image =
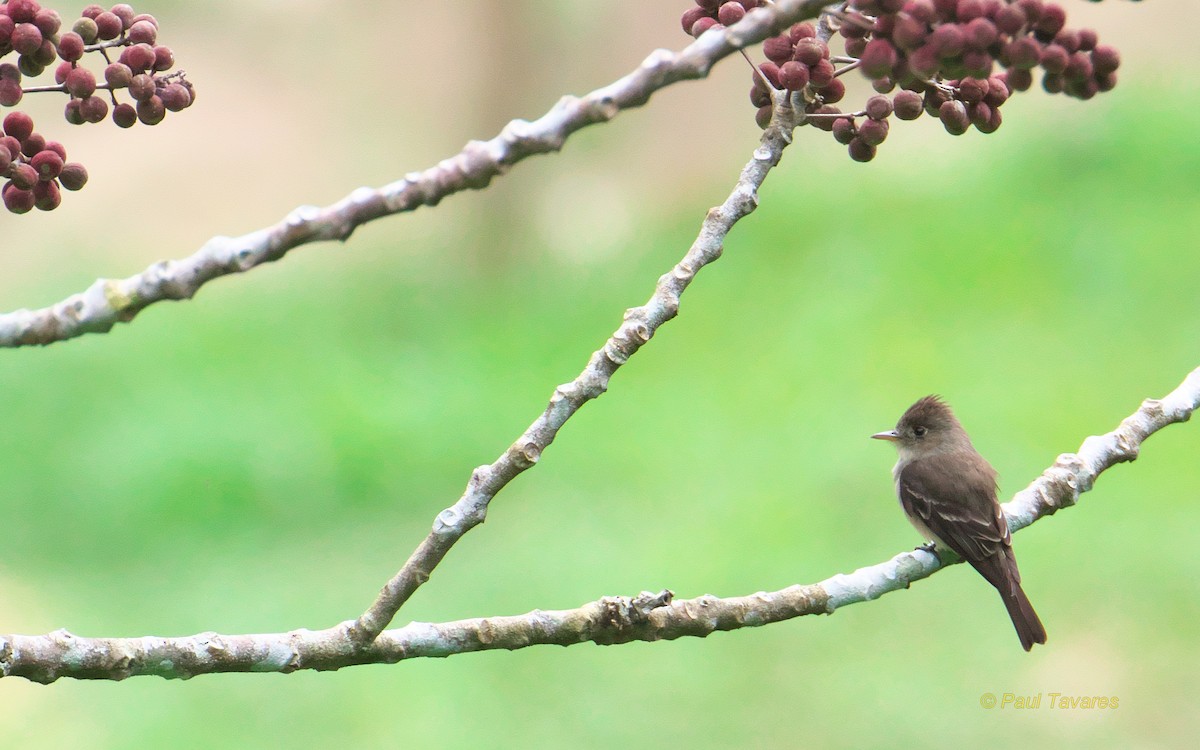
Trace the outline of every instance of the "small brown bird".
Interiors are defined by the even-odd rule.
[[[996,471],[974,448],[968,436],[948,405],[933,395],[918,400],[901,417],[894,430],[878,433],[871,437],[894,442],[900,455],[893,472],[899,502],[911,523],[927,541],[951,549],[976,569],[999,592],[1025,650],[1029,651],[1034,643],[1046,643],[1046,632],[1023,590],[1006,519],[997,499]]]

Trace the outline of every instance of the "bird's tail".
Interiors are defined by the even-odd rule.
[[[1047,637],[1046,632],[1031,603],[1018,583],[1013,582],[1008,591],[1000,590],[1001,596],[1025,651],[1029,651],[1034,643],[1045,644]]]

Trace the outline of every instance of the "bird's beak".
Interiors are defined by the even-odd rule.
[[[871,438],[895,442],[899,440],[899,435],[894,429],[889,431],[877,433],[872,435]]]

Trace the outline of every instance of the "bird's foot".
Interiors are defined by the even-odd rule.
[[[940,564],[942,561],[942,556],[938,553],[935,542],[930,541],[916,547],[914,551],[918,550],[927,552],[933,554]]]

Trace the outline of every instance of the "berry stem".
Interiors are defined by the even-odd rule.
[[[867,113],[865,110],[854,112],[824,113],[813,112],[806,113],[806,119],[823,118],[835,119],[846,118],[854,119],[855,118],[865,117]]]
[[[771,83],[753,62],[749,56],[745,49],[739,49],[740,54],[750,66],[754,74],[766,87],[770,91],[779,92]]]
[[[834,71],[834,76],[835,78],[844,74],[845,73],[858,69],[861,65],[861,61],[854,58],[854,62],[848,64]]]
[[[65,84],[50,85],[33,86],[22,88],[24,94],[53,92],[62,93],[67,93],[67,89]],[[106,82],[104,83],[97,83],[96,88],[97,91],[104,90],[115,91],[111,85]]]
[[[130,42],[124,34],[120,37],[115,39],[84,46],[84,53],[99,51],[103,52],[106,49],[124,46],[129,46]]]
[[[48,85],[24,87],[22,89],[23,94],[50,92],[66,93],[67,91],[65,84],[59,84],[57,85]]]

